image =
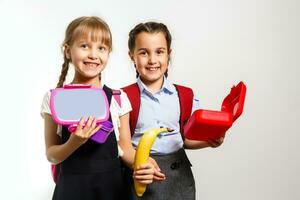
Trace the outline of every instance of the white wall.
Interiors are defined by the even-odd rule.
[[[300,3],[296,0],[209,0],[161,1],[157,0],[147,1],[132,0],[122,1],[111,0],[103,1],[98,0],[90,1],[40,1],[30,0],[24,1],[0,0],[0,31],[1,106],[0,183],[0,198],[16,200],[23,199],[33,200],[50,199],[54,185],[51,180],[49,164],[45,156],[43,132],[43,121],[39,114],[42,97],[47,90],[55,86],[60,70],[62,59],[60,48],[66,26],[74,18],[83,15],[96,15],[105,19],[112,29],[114,46],[109,65],[106,70],[105,79],[113,87],[119,87],[134,81],[134,70],[127,56],[127,33],[138,22],[150,20],[158,20],[167,24],[173,36],[173,54],[170,75],[170,80],[192,87],[200,99],[202,108],[217,110],[231,86],[241,80],[247,84],[248,90],[244,112],[230,130],[223,145],[217,149],[206,149],[189,152],[196,180],[197,192],[197,199],[252,200],[280,200],[284,199],[295,200],[300,199],[298,188],[300,183],[300,161],[297,149],[300,139],[298,126],[299,120],[300,85],[297,79],[300,73],[299,67],[300,27]]]

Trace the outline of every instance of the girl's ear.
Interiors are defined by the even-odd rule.
[[[71,58],[70,53],[70,46],[68,44],[64,44],[63,49],[64,47],[64,53],[67,59],[70,59]]]
[[[168,63],[170,63],[171,55],[172,50],[171,47],[168,51]]]
[[[131,60],[134,62],[134,58],[133,55],[129,50],[128,54]]]
[[[136,62],[135,62],[133,53],[129,51],[128,54],[130,58],[133,63],[135,68],[136,68]]]

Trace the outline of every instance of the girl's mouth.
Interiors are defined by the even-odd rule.
[[[92,67],[96,67],[100,64],[96,63],[88,62],[84,62],[85,65],[92,68]]]
[[[156,71],[161,67],[148,67],[145,69],[152,71]]]

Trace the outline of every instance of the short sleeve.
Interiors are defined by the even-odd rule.
[[[192,113],[197,110],[201,108],[200,107],[199,99],[194,96],[193,98]]]
[[[50,96],[51,92],[49,90],[44,96],[41,107],[41,109],[40,113],[43,118],[44,118],[45,114],[46,113],[51,115],[50,106]]]
[[[120,126],[120,122],[119,117],[125,115],[125,114],[130,112],[132,109],[130,102],[126,94],[126,93],[121,90],[120,98],[121,102],[121,107],[118,103],[114,97],[112,97],[111,101],[110,110],[113,124],[115,128],[116,136],[117,134],[117,140],[119,134],[117,128],[116,130],[116,126],[118,129]]]
[[[110,109],[112,121],[114,128],[114,130],[117,141],[119,141],[119,127],[121,126],[119,117],[124,115],[130,112],[132,109],[130,102],[126,94],[126,93],[121,90],[120,89],[121,93],[120,95],[121,107],[115,99],[116,98],[112,97],[111,102]],[[123,154],[123,152],[119,145],[118,146],[118,151],[120,156],[124,155]]]
[[[40,113],[43,118],[45,117],[45,114],[47,114],[51,115],[50,104],[50,99],[51,91],[48,91],[44,96],[41,107],[41,109]],[[62,134],[62,127],[63,126],[59,125],[57,127],[57,133],[60,137]]]
[[[118,105],[119,109],[119,116],[121,116],[125,114],[126,114],[132,110],[131,104],[126,93],[125,92],[121,90],[121,96],[120,94],[121,102],[121,107],[119,106]]]

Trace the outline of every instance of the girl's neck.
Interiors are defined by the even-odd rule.
[[[154,81],[150,81],[146,80],[141,77],[140,78],[141,80],[145,85],[149,91],[153,94],[158,93],[156,92],[160,91],[163,85],[164,79],[163,77],[160,79]]]
[[[100,79],[101,78],[97,77],[90,79],[92,78],[86,78],[76,77],[76,75],[71,83],[72,84],[88,84],[92,85],[92,87],[98,88],[102,88],[102,84]]]

